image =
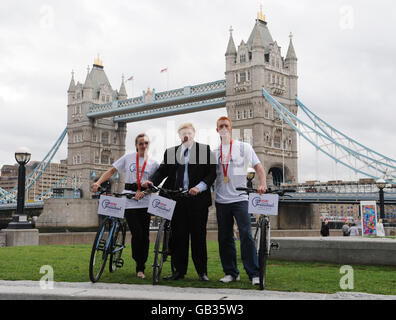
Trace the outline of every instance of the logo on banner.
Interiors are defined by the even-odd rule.
[[[250,194],[249,196],[249,200],[248,211],[250,214],[267,215],[278,215],[278,208],[279,196],[276,194],[265,194],[260,196],[259,194]]]
[[[126,201],[127,200],[125,197],[119,198],[108,196],[101,195],[100,198],[100,202],[98,208],[98,214],[101,215],[110,216],[119,218],[123,218],[125,209]]]
[[[149,205],[148,209],[148,213],[170,220],[172,219],[173,213],[176,205],[176,201],[171,200],[164,197],[153,194],[150,197]]]
[[[120,207],[117,207],[117,203],[111,202],[111,201],[107,199],[103,201],[102,204],[103,209],[107,209],[108,207],[108,209],[121,211],[124,208]]]
[[[262,199],[259,197],[255,197],[254,199],[253,197],[252,203],[253,207],[271,208],[275,206],[274,202],[267,199]]]
[[[169,213],[171,209],[169,208],[168,208],[167,204],[162,202],[158,199],[154,199],[156,200],[153,200],[152,204],[153,208],[158,208],[158,209],[166,212]]]

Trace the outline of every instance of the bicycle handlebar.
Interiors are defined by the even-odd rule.
[[[269,187],[265,193],[270,194],[277,194],[280,196],[287,196],[292,197],[289,195],[284,194],[286,193],[293,193],[297,191],[289,189],[281,190],[273,190],[270,188]],[[254,193],[259,193],[257,189],[251,188],[236,188],[237,191],[243,191],[247,193],[247,194]]]
[[[128,198],[128,199],[132,199],[135,195],[135,193],[118,193],[112,192],[106,193],[106,189],[99,187],[98,189],[98,193],[99,195],[106,194],[111,195],[115,197],[122,197],[124,196]]]
[[[188,190],[176,190],[166,189],[161,187],[153,186],[155,185],[150,185],[148,189],[152,192],[160,192],[171,197],[179,197],[184,198],[191,197],[191,196],[188,192]]]

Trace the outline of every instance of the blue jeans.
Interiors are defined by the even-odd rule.
[[[218,233],[219,251],[224,273],[232,276],[236,278],[239,274],[237,263],[237,255],[233,231],[234,221],[235,216],[239,232],[241,256],[244,268],[250,279],[259,276],[259,268],[256,248],[251,231],[251,221],[250,214],[248,214],[248,202],[245,201],[228,204],[224,204],[216,203],[216,212],[218,224]]]

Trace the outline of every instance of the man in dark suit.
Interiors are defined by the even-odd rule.
[[[212,204],[212,198],[210,189],[216,178],[216,160],[208,145],[201,144],[194,141],[195,135],[195,131],[194,126],[190,123],[181,125],[178,131],[182,144],[166,150],[163,161],[159,168],[143,186],[146,187],[151,183],[157,186],[166,178],[163,188],[174,190],[188,190],[191,197],[184,198],[177,201],[171,224],[172,232],[172,236],[170,242],[172,263],[175,269],[175,273],[164,279],[173,280],[183,279],[187,271],[189,247],[189,239],[191,235],[191,248],[194,265],[201,281],[208,281],[207,270],[206,228],[208,217],[208,209]]]

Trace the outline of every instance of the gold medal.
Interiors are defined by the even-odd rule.
[[[233,141],[232,139],[230,143],[230,148],[229,153],[227,157],[226,164],[224,164],[223,157],[222,145],[221,143],[220,150],[221,162],[224,176],[223,181],[226,184],[228,184],[230,181],[229,177],[227,175],[229,164],[229,163],[231,156]]]

